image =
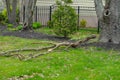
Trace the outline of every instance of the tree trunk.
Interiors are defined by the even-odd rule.
[[[106,6],[103,6],[102,1],[103,0],[94,0],[95,4],[96,11],[98,18],[98,19],[100,23],[101,30],[99,40],[101,42],[110,42],[118,44],[120,43],[120,0],[106,0],[105,5]]]
[[[13,0],[12,5],[11,18],[10,23],[15,24],[16,24],[17,12],[16,14],[17,6],[17,0]]]
[[[7,12],[8,20],[9,22],[11,18],[11,14],[10,5],[10,0],[5,0]]]
[[[24,20],[23,22],[24,18],[23,20],[24,11],[24,7],[25,3],[24,5],[24,0],[20,0],[19,3],[19,24],[23,24]]]
[[[37,0],[26,0],[25,3],[26,4],[25,7],[25,12],[24,16],[25,14],[25,19],[23,24],[24,26],[23,25],[23,30],[31,29],[32,24],[33,20],[33,14],[36,4]]]
[[[9,0],[5,0],[7,12],[8,18],[8,22],[12,24],[16,24],[16,15],[17,17],[16,13],[17,5],[17,0],[12,0],[12,2],[11,1]],[[12,4],[11,6],[11,2]]]

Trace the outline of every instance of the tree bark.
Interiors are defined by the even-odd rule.
[[[106,6],[103,6],[102,1],[103,0],[94,0],[95,4],[96,11],[98,18],[98,19],[100,23],[101,30],[99,40],[101,42],[111,42],[117,44],[119,44],[120,42],[120,7],[119,3],[120,5],[120,0],[106,0],[105,5]]]
[[[12,2],[11,1],[9,0],[5,0],[7,12],[8,18],[8,22],[12,24],[16,24],[16,19],[17,13],[16,15],[17,4],[17,0],[12,0]],[[11,2],[12,4],[11,6]]]
[[[10,0],[5,0],[7,12],[8,20],[9,22],[11,18],[11,14],[10,5]]]
[[[32,20],[33,22],[32,18],[33,20],[33,14],[36,4],[37,0],[20,0],[19,3],[20,18],[20,24],[23,24],[23,29],[30,29],[32,25]],[[18,0],[5,0],[7,10],[8,18],[9,23],[14,24],[16,23],[16,16],[17,16],[16,12]],[[11,8],[12,6],[12,10]],[[24,14],[24,18],[23,16]]]
[[[23,7],[24,3],[23,0],[20,0],[19,3],[19,24],[24,24],[22,23],[23,21]]]
[[[10,23],[16,24],[17,12],[16,14],[17,6],[17,0],[13,0],[12,5],[11,18]]]
[[[24,16],[25,14],[25,19],[23,23],[23,30],[31,29],[32,24],[33,20],[33,14],[36,4],[37,0],[26,0],[25,3],[26,4],[25,7],[25,12]]]

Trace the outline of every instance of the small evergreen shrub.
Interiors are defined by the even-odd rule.
[[[80,21],[80,27],[85,28],[87,24],[87,21],[83,19]]]
[[[76,9],[73,9],[70,5],[69,7],[69,2],[71,2],[71,0],[61,0],[63,1],[58,1],[57,4],[58,8],[57,6],[57,10],[54,11],[52,17],[53,27],[55,35],[56,34],[63,37],[67,37],[71,34],[75,32],[77,29],[77,16],[75,10]]]
[[[32,24],[32,28],[35,29],[40,28],[42,26],[41,23],[37,22],[35,22]]]
[[[53,28],[53,22],[52,21],[48,21],[47,24],[47,25],[49,28]]]

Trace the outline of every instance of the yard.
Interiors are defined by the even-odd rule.
[[[27,61],[21,61],[15,56],[9,57],[0,57],[0,80],[46,80],[119,80],[120,78],[119,73],[120,75],[120,54],[119,49],[117,50],[115,50],[111,47],[110,49],[108,45],[108,47],[104,49],[104,47],[90,46],[81,46],[77,48],[70,48],[67,50],[65,50],[64,51],[65,47],[61,47],[57,49],[49,54],[44,55]],[[46,43],[49,42],[58,42],[61,40],[54,40],[51,38],[47,39],[45,38],[41,39],[40,36],[37,38],[33,36],[32,38],[21,38],[20,39],[19,34],[16,38],[13,34],[9,35],[11,34],[7,32],[3,34],[0,34],[3,36],[0,36],[0,53],[5,51],[17,49],[28,48],[37,48],[49,46],[50,45]],[[83,29],[79,31],[73,35],[70,36],[72,40],[81,39],[82,39],[92,34],[94,34],[98,35],[96,29],[92,28],[93,29]],[[47,35],[49,34],[54,35],[50,29],[48,28],[41,28],[41,29],[34,31],[40,33],[42,33],[41,32]],[[44,53],[40,51],[26,51],[24,52],[17,52],[18,54],[22,54],[26,56],[30,55],[31,54],[35,54]],[[97,39],[93,40],[92,40],[88,43],[96,42]],[[38,43],[42,43],[40,44],[32,44],[36,42]],[[114,44],[113,48],[115,46]]]

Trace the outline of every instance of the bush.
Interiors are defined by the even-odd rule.
[[[2,15],[5,17],[7,17],[7,11],[5,7],[2,11]]]
[[[41,23],[37,22],[35,22],[32,24],[32,28],[35,29],[40,28],[42,26]]]
[[[4,18],[4,22],[7,23],[8,23],[8,20],[7,11],[5,7],[2,12],[2,14]]]
[[[18,27],[12,28],[14,27],[9,27],[8,30],[13,31],[22,30],[23,28],[23,26],[21,25],[16,26]]]
[[[5,20],[5,18],[2,14],[1,12],[0,14],[0,23]]]
[[[8,29],[9,28],[13,28],[14,25],[12,24],[7,24]]]
[[[70,6],[66,3],[65,4],[65,1],[63,5],[62,2],[58,2],[58,6],[57,10],[55,10],[52,16],[53,27],[54,29],[55,34],[56,34],[60,36],[67,37],[71,34],[75,32],[77,29],[77,16],[75,10]]]
[[[22,25],[18,25],[17,28],[17,30],[22,30],[23,28],[23,26]]]
[[[4,22],[7,23],[8,23],[8,19],[7,12],[6,8],[4,8],[1,13],[2,14],[4,18]],[[19,9],[17,7],[16,11],[17,17],[16,15],[17,19],[16,17],[16,22],[19,22]],[[11,10],[13,9],[11,8],[10,8]]]
[[[49,28],[53,28],[53,22],[52,21],[48,21],[47,24],[47,25]]]
[[[17,13],[16,17],[16,21],[18,24],[19,20],[19,15],[20,11],[19,13],[19,8],[16,9],[16,15]]]
[[[85,28],[87,24],[87,21],[83,19],[80,21],[80,27]]]

